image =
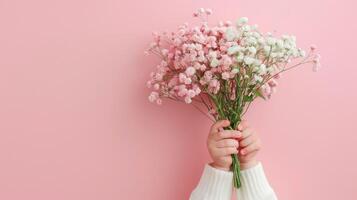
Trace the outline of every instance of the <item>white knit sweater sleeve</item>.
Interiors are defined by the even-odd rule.
[[[233,189],[232,185],[233,173],[220,170],[214,168],[207,164],[204,169],[203,174],[197,186],[191,194],[190,200],[231,200],[232,192]],[[241,171],[241,177],[242,187],[237,190],[237,196],[238,200],[278,200],[273,190],[269,184],[265,176],[263,168],[261,162],[259,164],[249,169]]]
[[[234,173],[221,170],[214,168],[207,164],[204,169],[203,174],[197,186],[191,194],[190,200],[231,200],[232,192],[233,174]]]
[[[244,170],[241,171],[241,179],[242,187],[237,190],[237,196],[238,200],[277,200],[277,198],[265,175],[262,164],[260,163],[255,166],[251,168]]]

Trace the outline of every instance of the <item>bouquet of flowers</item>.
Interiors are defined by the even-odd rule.
[[[227,119],[231,122],[229,129],[235,129],[248,109],[251,102],[258,98],[269,99],[276,89],[278,80],[281,73],[310,62],[313,66],[313,71],[317,71],[320,66],[319,60],[320,56],[315,51],[315,46],[311,46],[308,53],[297,47],[295,36],[287,35],[276,37],[271,33],[262,33],[258,30],[256,25],[249,25],[246,17],[240,18],[235,24],[229,21],[221,22],[214,26],[210,26],[207,21],[208,16],[212,14],[212,10],[200,8],[193,16],[200,19],[199,25],[191,27],[186,23],[180,26],[176,32],[158,34],[153,32],[154,39],[145,54],[154,54],[160,57],[161,63],[157,65],[157,70],[150,74],[151,78],[147,83],[148,88],[154,88],[149,96],[149,100],[160,105],[164,98],[193,105],[197,109],[213,121]],[[231,167],[234,174],[233,183],[236,188],[241,187],[239,159],[237,155],[232,155],[233,163]],[[202,110],[203,105],[207,110]]]

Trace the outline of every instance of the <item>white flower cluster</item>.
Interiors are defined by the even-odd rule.
[[[237,20],[236,26],[232,26],[226,29],[225,36],[226,40],[232,42],[233,45],[227,49],[227,55],[236,56],[235,59],[238,65],[244,65],[247,71],[253,72],[245,74],[253,78],[251,84],[257,84],[257,82],[262,82],[265,75],[276,73],[281,70],[282,64],[289,63],[291,59],[305,56],[305,52],[301,49],[297,48],[295,36],[284,35],[278,38],[273,36],[271,33],[263,34],[258,31],[256,25],[252,26],[247,24],[248,18],[244,17]]]

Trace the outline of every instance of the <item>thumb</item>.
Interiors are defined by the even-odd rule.
[[[242,131],[248,127],[248,124],[246,120],[243,120],[238,124],[236,129],[240,131]]]

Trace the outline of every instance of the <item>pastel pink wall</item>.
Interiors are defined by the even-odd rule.
[[[355,61],[356,53],[356,3],[352,0],[310,0],[290,1],[282,0],[260,1],[255,0],[245,1],[211,1],[205,0],[187,1],[83,0],[60,1],[36,0],[1,0],[0,8],[0,199],[13,200],[27,199],[48,200],[148,199],[153,200],[186,200],[197,183],[204,164],[210,161],[204,144],[210,122],[193,108],[169,102],[160,107],[148,103],[145,83],[156,62],[153,58],[144,57],[143,52],[151,39],[151,30],[173,30],[180,23],[193,20],[190,15],[197,7],[214,8],[213,23],[220,19],[234,20],[241,16],[248,16],[252,22],[259,24],[263,31],[276,30],[280,33],[292,33],[296,35],[300,46],[307,47],[313,42],[317,45],[322,56],[323,69],[318,73],[312,73],[309,67],[285,75],[280,83],[279,91],[269,102],[257,101],[246,117],[259,133],[264,143],[259,159],[263,162],[269,179],[280,199],[299,200],[334,199],[353,200],[357,199],[357,138],[356,133],[357,95],[355,91],[357,82]]]

